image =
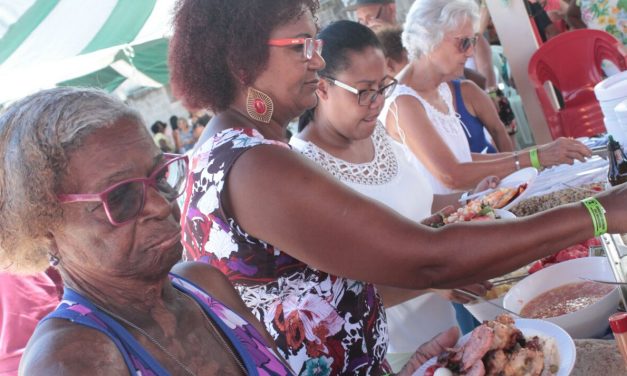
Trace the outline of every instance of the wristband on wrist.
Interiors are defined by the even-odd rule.
[[[529,154],[531,165],[538,170],[542,169],[542,166],[539,160],[537,147],[536,149],[535,147],[531,149],[530,148]]]
[[[588,211],[591,217],[593,223],[594,231],[594,236],[597,237],[606,233],[608,229],[607,225],[607,221],[605,215],[606,211],[597,199],[593,197],[589,197],[581,201]]]
[[[521,169],[520,163],[518,151],[514,151],[513,154],[515,165],[515,167],[517,171]]]

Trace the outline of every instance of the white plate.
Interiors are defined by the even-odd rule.
[[[554,376],[569,376],[575,364],[576,358],[576,350],[575,345],[571,337],[560,327],[550,322],[536,319],[515,319],[515,326],[521,330],[525,337],[531,337],[536,335],[547,338],[552,337],[555,341],[558,351],[560,361],[559,364],[559,372]],[[436,363],[438,357],[433,357],[423,364],[412,376],[423,376],[427,369]],[[467,340],[470,334],[468,333],[458,341],[457,347]]]
[[[538,175],[538,171],[534,168],[529,167],[517,171],[507,176],[500,181],[498,187],[502,187],[515,188],[519,186],[524,183],[527,183],[527,187],[521,194],[508,204],[500,209],[508,210],[514,206],[522,199],[526,196],[532,183]]]
[[[493,209],[494,212],[496,216],[497,216],[501,219],[513,219],[517,218],[515,214],[507,210],[501,209]]]

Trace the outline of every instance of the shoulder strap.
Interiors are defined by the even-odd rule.
[[[424,99],[417,94],[413,89],[408,86],[404,85],[398,85],[392,94],[387,103],[389,112],[391,113],[394,119],[395,123],[395,127],[400,138],[402,143],[407,147],[406,140],[405,132],[401,129],[399,121],[398,105],[396,99],[401,96],[409,96],[414,98],[418,100],[424,107],[426,105],[423,103]]]
[[[450,81],[452,82],[454,90],[454,98],[458,113],[459,112],[464,108],[463,98],[462,100],[461,84],[460,80],[454,80]]]
[[[169,372],[162,367],[124,327],[104,313],[99,310],[88,300],[75,291],[65,286],[63,300],[59,307],[44,318],[40,323],[52,318],[65,319],[74,323],[94,329],[108,336],[114,343],[122,355],[130,373],[133,375],[140,371],[144,375],[168,376]]]
[[[235,350],[242,360],[247,371],[248,375],[258,375],[257,365],[251,357],[250,353],[234,332],[235,328],[228,327],[224,321],[216,315],[211,306],[224,310],[228,310],[229,315],[235,315],[242,322],[249,324],[246,320],[230,309],[191,281],[173,273],[169,274],[174,287],[195,300],[212,321],[227,338]]]

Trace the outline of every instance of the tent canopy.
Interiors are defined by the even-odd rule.
[[[167,57],[168,38],[171,34],[171,20],[175,0],[0,0],[0,92],[0,103],[20,98],[40,89],[61,85],[96,86],[112,92],[116,91],[123,96],[125,92],[141,86],[157,87],[168,82]]]

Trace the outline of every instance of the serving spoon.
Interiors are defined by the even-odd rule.
[[[518,318],[522,318],[523,317],[519,314],[507,309],[502,306],[487,299],[481,296],[468,291],[463,289],[453,289],[453,291],[482,302],[489,304],[502,310]]]
[[[627,282],[609,281],[599,280],[583,277],[577,277],[580,279],[587,281],[600,283],[612,285],[616,285],[627,286]]]

